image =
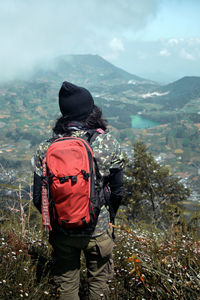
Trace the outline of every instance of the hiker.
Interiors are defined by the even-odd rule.
[[[109,292],[108,281],[112,279],[113,275],[113,264],[112,251],[114,243],[113,240],[113,229],[112,225],[123,195],[123,157],[121,152],[119,143],[112,137],[107,128],[107,121],[103,119],[101,109],[94,104],[93,98],[88,90],[65,81],[62,85],[59,92],[59,105],[62,116],[57,120],[53,129],[53,138],[40,144],[38,149],[34,157],[34,176],[33,199],[34,204],[38,210],[42,213],[44,223],[46,217],[46,224],[51,229],[50,234],[50,241],[54,251],[55,263],[54,278],[55,282],[59,287],[60,299],[68,299],[75,300],[79,299],[80,269],[80,255],[83,250],[86,262],[89,291],[89,299],[109,299]],[[41,196],[44,192],[43,188],[45,180],[48,181],[54,180],[55,174],[49,179],[44,176],[44,159],[52,145],[56,147],[69,138],[73,140],[79,137],[84,145],[86,140],[93,150],[95,175],[95,193],[99,193],[98,199],[103,197],[108,199],[101,205],[99,214],[97,214],[96,220],[92,225],[88,224],[70,228],[69,220],[64,221],[60,221],[63,207],[60,208],[59,200],[56,206],[54,197],[50,195],[50,222],[48,219],[48,209]],[[58,186],[64,187],[65,180],[69,186],[76,186],[80,180],[73,176],[65,176],[58,179]],[[50,184],[50,194],[52,193],[54,187]],[[89,174],[85,181],[91,180]],[[52,214],[51,206],[52,202],[54,209]],[[59,207],[59,212],[57,212],[55,207]],[[53,167],[59,169],[58,165]],[[87,224],[87,219],[83,221]],[[100,192],[103,188],[103,194]],[[57,222],[56,215],[58,216]]]

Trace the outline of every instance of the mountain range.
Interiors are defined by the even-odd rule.
[[[162,85],[147,79],[136,76],[116,67],[98,55],[66,55],[54,59],[37,69],[31,79],[24,81],[14,81],[0,84],[0,123],[2,143],[0,149],[0,162],[4,167],[17,169],[30,168],[30,160],[39,142],[51,135],[51,128],[55,119],[59,114],[57,95],[62,82],[66,80],[90,89],[96,104],[100,106],[110,125],[110,129],[126,149],[131,148],[130,144],[139,138],[146,143],[152,153],[161,158],[162,163],[167,165],[175,175],[190,177],[193,182],[198,182],[200,173],[199,154],[200,106],[200,77],[185,77],[166,85]]]

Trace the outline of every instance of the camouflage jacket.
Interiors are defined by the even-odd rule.
[[[106,131],[96,137],[91,146],[92,146],[94,156],[97,162],[98,168],[101,176],[109,178],[110,173],[113,170],[117,170],[122,172],[123,166],[123,155],[121,151],[120,145],[117,141],[110,133]],[[68,235],[85,236],[96,236],[100,235],[106,231],[108,227],[108,223],[110,222],[110,217],[107,209],[104,205],[101,209],[96,227],[94,228],[80,229],[74,230],[67,230],[63,228],[61,229],[64,233]],[[47,150],[51,143],[50,141],[46,141],[40,144],[32,161],[34,167],[34,171],[38,176],[42,176],[42,161],[45,156]],[[113,186],[117,189],[116,194],[111,186],[111,193],[118,195],[117,197],[122,198],[123,192],[123,180],[119,180],[117,188],[115,183]],[[77,131],[73,131],[72,136],[79,137],[85,136],[86,132],[82,130]]]

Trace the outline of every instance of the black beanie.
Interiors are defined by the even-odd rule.
[[[62,85],[59,92],[59,104],[60,110],[63,116],[67,115],[68,116],[70,120],[76,120],[80,121],[86,119],[92,111],[94,106],[94,101],[92,96],[88,90],[82,87],[77,86],[69,82],[65,81]]]

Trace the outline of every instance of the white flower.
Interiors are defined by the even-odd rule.
[[[44,291],[44,294],[48,295],[49,293],[50,292]]]

